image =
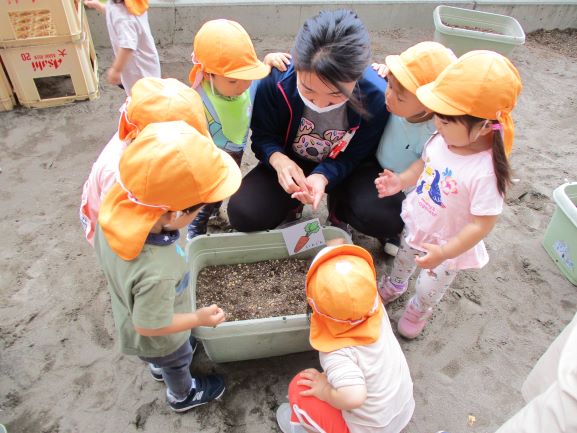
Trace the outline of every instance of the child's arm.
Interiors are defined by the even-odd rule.
[[[107,78],[110,84],[117,85],[121,83],[121,74],[124,68],[132,56],[134,50],[127,48],[119,48],[115,59],[112,66],[109,69],[107,73]]]
[[[210,326],[215,327],[226,319],[223,310],[214,304],[210,306],[201,308],[192,313],[178,313],[173,315],[172,323],[165,327],[153,329],[134,326],[135,331],[139,334],[147,337],[168,335],[184,331],[201,326]]]
[[[474,216],[473,221],[465,226],[457,235],[449,240],[446,244],[442,245],[429,244],[425,243],[421,245],[427,252],[425,256],[415,258],[415,260],[419,267],[426,269],[432,269],[438,266],[446,260],[457,257],[472,248],[489,234],[495,225],[498,217],[497,215],[491,215],[487,216]]]
[[[302,371],[300,374],[302,378],[297,383],[311,388],[299,393],[304,396],[314,396],[336,408],[342,410],[350,410],[361,406],[365,401],[367,397],[367,393],[366,386],[362,385],[345,386],[337,389],[332,387],[328,381],[325,373],[322,373],[313,368]]]
[[[406,188],[415,185],[424,168],[424,161],[421,159],[414,161],[408,169],[401,173],[397,174],[386,169],[383,171],[375,181],[376,188],[378,192],[378,197],[381,198],[388,196],[394,195]]]
[[[98,0],[84,0],[84,5],[89,8],[94,9],[101,13],[104,13],[106,9],[106,5],[102,3]]]
[[[277,52],[274,53],[270,53],[265,56],[262,62],[272,67],[274,67],[280,71],[283,72],[287,70],[287,66],[290,65],[292,57],[289,53]]]

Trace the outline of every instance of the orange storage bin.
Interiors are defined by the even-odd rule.
[[[80,37],[83,31],[83,6],[81,0],[3,0],[3,4],[0,8],[0,40],[5,47],[10,42],[27,41],[31,45],[34,39],[53,37]]]
[[[72,42],[31,46],[7,48],[0,50],[0,55],[4,63],[16,95],[21,105],[34,108],[41,108],[65,104],[84,99],[95,99],[98,95],[98,68],[96,55],[87,26],[80,40]]]

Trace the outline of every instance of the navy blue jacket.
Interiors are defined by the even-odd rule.
[[[296,136],[305,105],[298,94],[296,73],[291,65],[285,73],[273,68],[269,76],[260,81],[255,97],[251,125],[252,134],[251,139],[253,152],[260,161],[268,166],[269,157],[275,152],[282,152],[298,163],[301,158],[292,152],[292,144]],[[314,168],[312,172],[323,174],[328,180],[327,191],[345,179],[352,170],[362,161],[375,154],[380,138],[389,115],[385,105],[384,93],[386,89],[386,82],[370,67],[368,66],[354,91],[371,118],[363,118],[349,106],[347,110],[349,129],[358,128],[345,151],[341,153],[334,159],[327,157]]]

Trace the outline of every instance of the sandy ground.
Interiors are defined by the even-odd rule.
[[[164,386],[152,380],[141,361],[117,354],[114,347],[114,330],[106,285],[90,246],[84,241],[77,215],[81,187],[97,154],[116,130],[119,107],[124,98],[122,91],[103,83],[99,100],[44,110],[18,110],[0,114],[0,200],[0,282],[0,423],[7,425],[9,432],[43,433],[196,432],[276,432],[275,409],[285,398],[288,381],[301,368],[318,365],[315,352],[261,360],[215,365],[200,352],[193,365],[194,372],[218,371],[226,376],[229,389],[222,400],[181,415],[171,413],[164,401]],[[491,260],[486,269],[462,273],[441,303],[423,336],[413,341],[400,340],[415,380],[416,411],[406,433],[428,433],[443,429],[456,433],[491,432],[523,405],[519,389],[531,366],[577,310],[577,289],[563,277],[540,244],[555,206],[551,198],[553,189],[568,180],[575,180],[577,160],[575,132],[577,83],[577,58],[531,41],[512,55],[521,72],[525,87],[515,113],[518,127],[517,143],[511,161],[519,181],[511,191],[498,226],[488,238]],[[383,61],[385,53],[396,53],[432,35],[397,31],[373,35],[375,60]],[[161,50],[164,75],[184,79],[188,73],[189,46],[178,46]],[[391,265],[372,240],[356,234],[355,241],[371,250],[379,264],[379,273]],[[256,40],[259,53],[290,47],[292,39]],[[388,307],[389,318],[396,324],[407,296]],[[110,63],[110,51],[100,50],[101,73]],[[246,158],[245,171],[254,163],[254,158]],[[561,44],[575,44],[574,37]]]

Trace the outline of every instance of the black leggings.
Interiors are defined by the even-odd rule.
[[[279,183],[276,171],[260,162],[256,167],[251,170],[243,179],[239,190],[230,198],[227,211],[229,220],[233,228],[242,232],[249,232],[273,229],[280,225],[290,211],[298,207],[301,203],[286,193]],[[304,168],[300,163],[306,176],[311,172],[314,166]]]
[[[404,224],[400,216],[402,204],[405,197],[403,192],[382,199],[378,198],[374,182],[382,168],[376,159],[371,159],[357,167],[349,177],[335,189],[334,204],[331,204],[338,219],[347,223],[360,232],[383,241],[387,238],[396,237],[401,233]]]

